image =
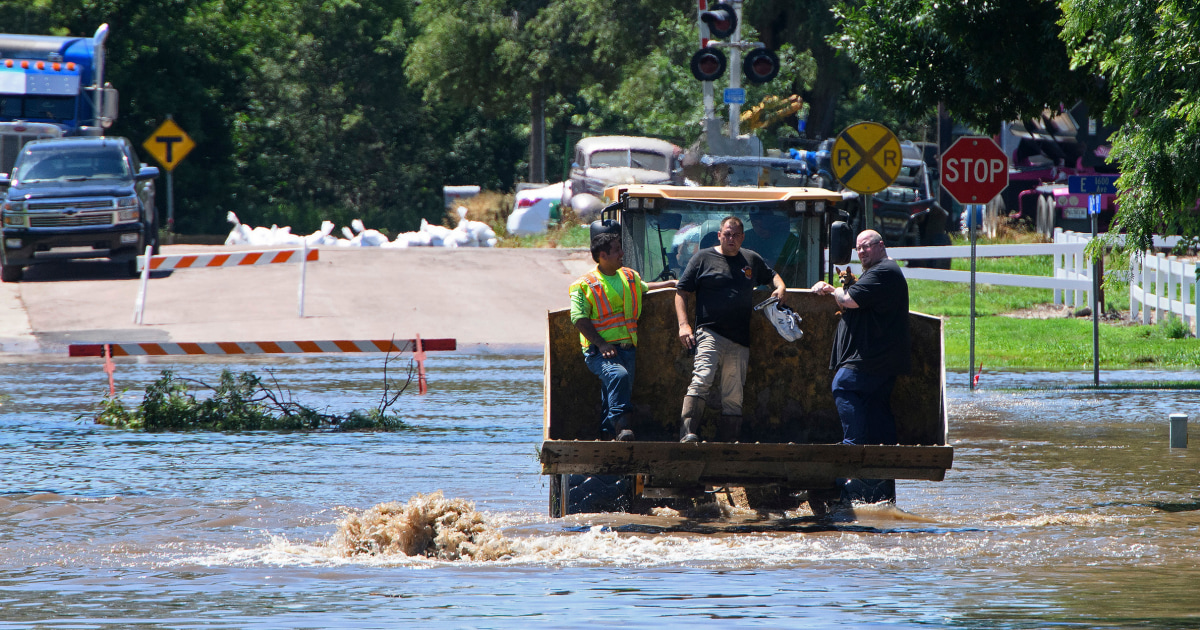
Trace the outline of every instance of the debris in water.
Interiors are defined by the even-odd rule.
[[[400,553],[410,556],[420,555],[443,560],[498,560],[512,555],[512,543],[494,527],[486,523],[482,515],[474,509],[474,503],[461,499],[445,499],[440,491],[429,494],[417,494],[406,504],[399,502],[382,503],[360,513],[350,511],[340,523],[338,531],[330,541],[329,546],[346,556],[365,554],[376,555]]]

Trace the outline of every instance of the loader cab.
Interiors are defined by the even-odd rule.
[[[754,251],[779,273],[789,287],[809,287],[820,278],[827,213],[841,198],[839,193],[813,188],[741,188],[628,185],[608,188],[604,194],[608,203],[602,218],[618,220],[622,226],[623,264],[636,270],[647,280],[679,278],[691,258],[700,250],[717,245],[717,233],[723,219],[729,215],[742,219],[746,235],[743,247]]]

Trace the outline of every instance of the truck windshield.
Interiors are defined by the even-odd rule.
[[[23,184],[51,181],[76,181],[110,179],[127,179],[131,177],[131,171],[123,153],[117,149],[97,151],[65,151],[47,148],[35,151],[27,151],[20,159],[14,179]]]
[[[654,152],[620,149],[622,150],[613,150],[597,151],[592,154],[590,160],[590,168],[608,168],[629,167],[664,172],[668,170],[666,156]]]
[[[751,203],[720,203],[693,201],[669,200],[663,211],[654,213],[626,212],[622,218],[628,237],[623,243],[630,266],[636,269],[648,280],[667,278],[664,268],[677,278],[697,251],[718,245],[717,234],[722,219],[731,215],[743,220],[746,236],[742,246],[756,252],[779,273],[789,287],[808,287],[817,280],[819,271],[819,219],[790,213],[786,204],[777,202]]]
[[[22,96],[6,95],[0,97],[0,116],[9,119],[38,120],[47,120],[63,122],[68,122],[75,119],[75,97],[51,96]]]

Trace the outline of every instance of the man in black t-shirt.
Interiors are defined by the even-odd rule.
[[[864,271],[857,281],[847,289],[836,288],[820,280],[811,288],[814,292],[833,295],[842,311],[842,317],[838,325],[829,367],[836,370],[832,385],[836,405],[843,427],[845,444],[897,444],[897,430],[889,402],[897,376],[908,372],[910,365],[909,306],[907,282],[895,261],[887,257],[882,237],[876,231],[868,230],[858,234],[856,247]]]
[[[749,327],[753,306],[753,287],[770,283],[775,287],[772,295],[782,301],[786,288],[784,282],[757,253],[740,247],[745,237],[742,220],[731,216],[722,220],[718,236],[719,245],[699,251],[692,257],[678,282],[675,301],[680,341],[685,347],[696,351],[693,375],[681,412],[681,442],[697,442],[705,399],[719,372],[721,376],[722,413],[717,435],[721,441],[737,441],[740,431],[742,412],[742,394],[749,351]],[[695,294],[695,331],[689,323],[687,302]]]

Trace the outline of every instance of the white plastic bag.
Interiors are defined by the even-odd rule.
[[[772,296],[755,307],[755,311],[761,311],[784,339],[789,342],[796,341],[803,337],[803,332],[800,328],[802,318],[786,305],[782,304]]]

